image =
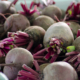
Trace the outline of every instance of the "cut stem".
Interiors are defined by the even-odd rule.
[[[27,50],[30,50],[32,47],[34,43],[34,42],[35,41],[31,40],[27,47]]]
[[[11,64],[0,64],[0,66],[14,66],[18,64],[13,63],[9,63]]]

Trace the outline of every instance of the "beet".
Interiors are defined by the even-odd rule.
[[[79,28],[80,30],[80,25],[74,21],[66,21],[66,24],[67,22],[72,31],[74,36],[74,38],[76,38],[78,30]]]
[[[29,20],[24,16],[20,14],[12,14],[12,15],[10,15],[5,22],[4,24],[4,29],[6,31],[6,29],[9,29],[8,31],[11,31],[11,32],[16,32],[16,31],[21,30],[23,31],[24,29],[30,26]],[[10,29],[9,29],[10,28]]]
[[[62,22],[57,22],[59,23],[56,23],[50,26],[47,30],[45,34],[43,42],[45,47],[47,47],[47,44],[48,46],[51,38],[57,38],[62,40],[63,42],[63,46],[67,46],[71,45],[74,40],[73,34],[69,27],[66,23]]]
[[[61,11],[57,6],[53,5],[50,5],[46,7],[42,10],[42,14],[45,15],[49,16],[55,20],[56,20],[54,17],[54,15],[56,15],[60,21],[61,17],[62,14]]]
[[[12,3],[10,1],[0,1],[0,13],[16,13],[16,10],[14,4],[12,4],[11,7],[10,4]],[[10,8],[9,8],[10,5]],[[9,8],[9,9],[8,8]]]
[[[50,27],[48,26],[50,26],[56,22],[57,21],[54,21],[51,17],[43,15],[42,15],[40,16],[39,16],[34,20],[33,25],[35,25],[40,26],[46,30]]]
[[[73,45],[75,46],[76,50],[76,51],[80,51],[80,36],[78,37],[74,40]]]
[[[23,31],[26,32],[28,35],[29,33],[29,35],[32,40],[33,38],[35,45],[37,41],[37,45],[38,43],[42,43],[44,35],[45,35],[45,31],[42,27],[38,26],[32,26],[27,28]]]
[[[43,71],[44,77],[44,79],[42,80],[78,80],[78,76],[75,70],[69,63],[65,62],[61,62],[63,61],[59,62],[56,62],[52,63],[45,67]]]
[[[27,50],[23,48],[15,48],[11,50],[7,53],[5,60],[5,64],[6,62],[4,69],[3,73],[4,71],[4,75],[5,73],[7,77],[12,80],[16,78],[17,76],[18,71],[22,69],[22,65],[25,64],[28,66],[32,67],[33,63],[32,65],[34,59],[33,58],[32,54]],[[1,65],[0,64],[0,66],[1,66]]]

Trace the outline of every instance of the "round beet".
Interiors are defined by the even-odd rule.
[[[40,16],[39,16],[34,20],[33,25],[37,25],[40,26],[46,30],[50,27],[48,26],[50,26],[56,22],[57,21],[54,21],[51,17],[43,15],[42,15]]]
[[[50,43],[51,38],[56,38],[61,40],[63,44],[63,46],[67,46],[71,45],[74,40],[73,34],[71,30],[68,25],[64,22],[60,22],[56,23],[50,26],[47,30],[44,36],[44,38],[43,43],[46,48]]]
[[[45,67],[43,71],[44,77],[44,79],[42,80],[78,80],[78,76],[75,70],[69,63],[65,62],[56,62],[52,63]]]
[[[16,10],[14,4],[12,4],[11,7],[10,4],[12,3],[10,1],[0,1],[0,13],[16,13]],[[9,8],[10,5],[10,8]],[[9,9],[8,8],[9,8]]]
[[[6,32],[6,29],[11,28],[7,31],[15,32],[19,30],[23,30],[22,31],[26,28],[30,26],[30,23],[28,19],[24,16],[20,14],[13,14],[11,15],[7,18],[7,19],[4,24],[4,29]]]
[[[76,51],[80,51],[80,36],[78,37],[74,40],[73,45],[75,46],[76,50]]]
[[[17,76],[18,71],[22,69],[22,65],[25,64],[30,67],[32,67],[33,63],[33,59],[34,61],[32,54],[27,50],[23,48],[15,48],[11,50],[7,53],[5,60],[5,64],[6,62],[4,69],[4,71],[3,71],[6,76],[11,80],[15,79]]]
[[[54,17],[55,14],[57,16],[60,21],[62,13],[61,11],[57,6],[53,5],[50,5],[46,7],[42,10],[42,14],[45,15],[49,16],[55,20],[56,20]]]
[[[23,31],[25,32],[31,37],[29,38],[33,40],[35,44],[41,43],[43,42],[43,38],[45,34],[45,31],[42,27],[38,26],[31,26],[27,28]],[[37,42],[38,43],[36,43],[36,42]]]
[[[80,29],[80,25],[77,23],[73,21],[66,21],[66,24],[67,22],[72,31],[75,38],[77,35],[78,29]]]

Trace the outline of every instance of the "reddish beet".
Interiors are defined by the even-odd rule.
[[[29,20],[24,16],[20,14],[12,14],[12,15],[10,15],[5,22],[4,24],[4,29],[6,31],[6,29],[9,29],[8,31],[11,31],[11,32],[16,32],[16,31],[21,30],[23,31],[24,29],[30,26]],[[10,28],[10,29],[9,29]]]
[[[79,28],[80,30],[80,26],[77,22],[73,21],[66,21],[66,24],[67,22],[73,33],[75,39],[76,38],[78,30]]]
[[[39,26],[31,26],[25,29],[24,32],[18,31],[15,34],[14,32],[10,32],[8,34],[9,37],[13,37],[14,38],[14,42],[17,46],[27,46],[27,48],[28,50],[31,50],[31,49],[33,46],[38,46],[39,44],[42,44],[43,41],[43,38],[45,33],[45,30],[42,27],[39,27]],[[36,43],[37,42],[37,43]],[[27,45],[28,45],[28,46]]]
[[[42,80],[78,80],[78,76],[75,70],[69,63],[63,62],[56,62],[52,63],[45,67],[43,71],[44,77],[44,79]]]
[[[22,65],[25,64],[30,67],[32,67],[33,64],[32,63],[34,59],[33,58],[32,54],[27,50],[23,48],[15,48],[11,50],[10,50],[6,56],[5,61],[6,64],[0,64],[0,66],[5,66],[4,69],[4,75],[5,73],[7,77],[11,80],[15,79],[17,76],[18,71],[22,69]]]
[[[16,4],[17,0],[15,0],[15,1],[11,3],[10,1],[0,1],[0,13],[16,13],[16,10],[14,4]]]
[[[61,17],[62,14],[61,11],[57,6],[53,5],[50,5],[46,7],[42,10],[42,14],[45,15],[49,16],[55,20],[54,16],[56,15],[60,21]]]
[[[39,16],[34,20],[33,25],[37,25],[40,26],[46,30],[53,24],[57,21],[54,21],[51,17],[43,15],[42,15],[40,16]]]

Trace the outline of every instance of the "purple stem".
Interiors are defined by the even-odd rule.
[[[18,74],[20,75],[27,76],[25,77],[30,78],[34,80],[37,80],[37,77],[34,76],[36,75],[30,74],[27,72],[23,70],[21,70],[21,72],[20,70]]]
[[[66,58],[62,61],[64,61],[68,62],[68,60],[69,60],[74,56],[70,56]]]
[[[45,48],[41,50],[34,54],[33,55],[35,56],[43,54],[45,51],[46,53],[46,49],[48,48]]]
[[[35,41],[31,40],[27,47],[27,50],[30,50],[32,47],[34,43],[34,42]]]
[[[58,55],[57,54],[53,54],[55,55],[51,58],[50,63],[52,63],[57,59]]]
[[[67,55],[65,56],[70,56],[79,54],[79,52],[73,51],[65,54]]]
[[[37,52],[38,51],[42,48],[42,44],[39,44],[34,50],[33,52]]]
[[[44,59],[47,60],[50,58],[51,54],[51,52],[49,52],[45,55]]]
[[[73,63],[77,60],[77,56],[73,56],[68,62]]]
[[[78,29],[77,36],[78,38],[80,35],[80,29]]]
[[[40,69],[39,65],[37,61],[38,60],[34,60],[33,63],[36,69],[36,71],[38,71],[39,73]]]
[[[41,59],[45,56],[34,56],[33,54],[34,59]]]
[[[74,67],[76,68],[78,66],[79,62],[75,62]]]
[[[26,70],[31,73],[37,77],[39,77],[39,74],[35,71],[29,67],[25,64],[23,64],[22,67]]]

